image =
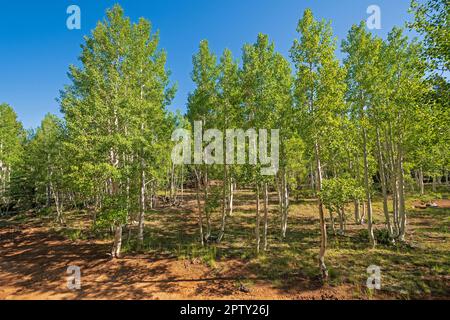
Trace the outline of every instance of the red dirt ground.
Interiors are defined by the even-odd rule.
[[[303,278],[293,279],[291,285],[281,288],[275,288],[268,280],[258,279],[247,271],[245,265],[238,261],[221,262],[213,269],[197,261],[180,260],[165,256],[124,256],[123,259],[112,261],[103,253],[108,252],[109,244],[96,241],[70,241],[49,231],[46,227],[37,223],[28,223],[20,227],[14,226],[0,228],[0,299],[35,299],[39,300],[74,299],[119,299],[162,300],[173,299],[177,300],[194,299],[202,300],[239,299],[247,300],[270,299],[268,300],[285,299],[307,300],[316,299],[352,299],[352,288],[347,286],[322,288],[318,283]],[[82,277],[81,282],[82,288],[78,291],[72,291],[67,288],[67,268],[72,265],[81,267]],[[240,279],[247,281],[251,280],[252,284],[248,294],[239,286]]]

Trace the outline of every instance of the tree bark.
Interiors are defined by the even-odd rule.
[[[355,224],[361,224],[360,209],[360,200],[355,200],[354,203],[354,210],[355,220]]]
[[[228,215],[231,216],[233,215],[233,207],[234,189],[234,181],[232,177],[230,179],[230,186],[229,203],[229,210]]]
[[[208,207],[208,200],[209,192],[208,188],[209,184],[208,175],[208,170],[205,164],[204,169],[205,172],[204,177],[204,208],[206,219],[206,224],[207,222],[206,229],[206,235],[205,237],[207,241],[210,238],[211,234],[211,216],[210,211]]]
[[[383,198],[383,211],[385,216],[385,220],[389,235],[392,239],[393,235],[393,232],[390,220],[388,206],[387,185],[385,171],[385,166],[382,151],[379,130],[378,127],[376,131],[377,137],[377,145],[378,153],[379,167],[379,171],[381,183]]]
[[[201,245],[204,246],[204,241],[203,224],[203,220],[201,203],[200,198],[200,186],[201,180],[199,175],[197,169],[194,169],[195,174],[196,176],[197,184],[196,193],[196,197],[198,209],[198,217],[199,231],[200,235]]]
[[[422,167],[420,167],[419,172],[419,182],[420,194],[422,197],[425,193],[424,182],[424,178],[423,171]]]
[[[324,213],[323,203],[321,198],[319,196],[319,216],[320,222],[321,240],[319,254],[319,267],[321,271],[322,278],[325,282],[328,278],[328,271],[325,262],[325,256],[327,245],[327,230],[325,222]],[[318,142],[316,140],[315,145],[315,152],[317,171],[317,192],[320,192],[322,188],[322,172],[320,154],[320,147]]]
[[[399,241],[404,241],[405,240],[407,220],[405,206],[404,187],[404,177],[403,160],[403,156],[401,147],[399,145],[398,152],[398,173],[399,181],[398,185],[399,189],[398,193],[399,195],[399,208],[400,226]]]
[[[122,225],[120,224],[116,225],[115,224],[114,237],[114,242],[111,254],[113,258],[120,258],[122,241]]]
[[[287,174],[285,169],[283,169],[283,188],[282,193],[283,191],[283,198],[282,196],[283,202],[283,238],[287,237],[286,236],[287,228],[288,217],[289,205],[289,193],[287,181]]]
[[[268,185],[266,181],[264,184],[264,251],[267,251],[268,247],[268,241],[267,237],[268,231],[268,208],[269,204],[268,197]]]
[[[373,229],[372,210],[371,187],[370,189],[369,178],[368,158],[367,143],[367,133],[365,128],[363,128],[363,143],[364,165],[364,177],[366,194],[367,202],[367,212],[368,226],[369,240],[373,247],[377,246],[376,245]]]
[[[140,248],[143,245],[144,237],[145,212],[146,208],[146,178],[144,166],[144,161],[142,158],[141,163],[141,167],[140,192],[139,209],[139,213],[138,240]]]
[[[219,236],[217,240],[220,244],[224,236],[226,224],[227,208],[227,204],[228,196],[227,198],[228,180],[227,170],[227,166],[225,163],[224,168],[224,173],[222,191],[223,191],[222,206],[222,217],[221,230]]]
[[[339,211],[339,225],[340,223],[339,235],[341,235],[341,236],[345,234],[345,214],[343,206],[342,208],[338,209]]]
[[[336,236],[335,221],[334,215],[332,210],[328,210],[329,212],[330,220],[330,224],[331,230],[334,236]]]
[[[256,240],[256,253],[259,254],[260,252],[260,196],[259,183],[256,178],[255,180],[256,190],[256,226],[255,230]]]

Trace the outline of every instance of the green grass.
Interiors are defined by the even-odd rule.
[[[392,244],[384,227],[384,216],[382,212],[382,204],[378,198],[374,205],[375,234],[378,242],[376,249],[370,247],[366,226],[353,225],[352,220],[351,207],[348,208],[349,230],[345,236],[335,236],[330,233],[326,260],[330,275],[329,284],[335,286],[343,284],[350,284],[357,288],[357,294],[368,299],[376,297],[380,292],[367,290],[365,285],[368,276],[367,267],[371,265],[378,265],[382,271],[382,293],[404,299],[433,296],[449,296],[450,252],[449,232],[450,228],[450,212],[446,209],[411,209],[414,198],[409,198],[407,205],[409,225],[406,244],[398,243]],[[313,279],[317,278],[318,272],[317,262],[319,239],[317,212],[315,202],[301,202],[292,204],[287,238],[281,242],[279,235],[279,221],[276,210],[276,205],[273,205],[269,225],[269,251],[256,257],[254,245],[254,212],[252,207],[239,206],[234,215],[228,219],[227,234],[222,244],[203,248],[193,245],[198,240],[196,220],[187,221],[178,217],[188,213],[180,212],[163,216],[167,223],[162,233],[156,224],[148,228],[146,242],[154,248],[164,240],[163,248],[182,258],[192,259],[199,256],[208,265],[214,266],[216,261],[223,261],[227,259],[238,259],[246,261],[249,269],[256,275],[273,280],[275,286],[283,287],[291,276],[299,276]],[[213,216],[213,226],[216,231],[220,223],[220,213]],[[251,199],[248,194],[242,194],[240,204]],[[160,217],[158,213],[154,213],[155,220]],[[192,227],[186,228],[186,221]]]
[[[247,271],[255,276],[270,279],[275,287],[285,287],[300,278],[319,282],[317,257],[320,240],[317,206],[314,200],[293,201],[290,211],[287,237],[282,241],[280,235],[280,223],[277,210],[276,195],[272,194],[269,221],[269,249],[258,256],[255,253],[255,216],[253,195],[249,192],[242,192],[236,196],[236,208],[234,214],[227,219],[226,234],[221,244],[211,244],[201,247],[199,243],[197,218],[194,206],[174,209],[168,208],[147,212],[144,245],[140,248],[141,253],[156,254],[164,254],[184,260],[199,261],[214,269],[220,263],[225,263],[232,259],[244,262]],[[335,236],[329,232],[329,237],[326,261],[329,271],[329,286],[352,285],[355,298],[373,299],[380,295],[403,299],[437,297],[449,297],[450,253],[450,209],[413,209],[413,202],[420,200],[418,196],[413,195],[408,198],[407,204],[408,228],[406,244],[391,243],[385,230],[381,199],[375,197],[374,206],[375,235],[378,241],[377,247],[373,250],[369,244],[366,226],[353,224],[353,206],[347,207],[348,229],[344,236]],[[61,229],[59,233],[72,240],[97,238],[111,239],[109,232],[93,231],[85,222],[89,220],[86,214],[74,213],[67,216],[69,227]],[[366,289],[367,269],[371,264],[381,267],[382,285],[381,292]],[[132,238],[128,239],[128,231],[124,230],[123,250],[124,254],[137,252],[138,247],[135,239],[136,229],[131,229]],[[220,211],[212,215],[212,235],[218,234],[221,220]],[[16,216],[14,219],[20,222],[25,216]],[[448,193],[440,192],[443,198],[448,197]]]

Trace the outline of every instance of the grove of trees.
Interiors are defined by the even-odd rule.
[[[93,227],[111,231],[112,236],[111,257],[120,258],[123,230],[134,230],[139,251],[145,239],[146,213],[164,202],[174,206],[181,205],[185,188],[192,188],[195,194],[199,244],[206,246],[226,240],[228,217],[233,216],[233,201],[238,189],[252,190],[254,195],[254,245],[256,254],[268,250],[268,210],[271,191],[278,196],[279,239],[284,240],[289,230],[290,201],[308,192],[317,199],[320,236],[318,266],[324,280],[328,275],[326,256],[328,229],[344,235],[347,223],[345,211],[351,206],[354,223],[367,225],[368,248],[378,245],[373,220],[373,199],[376,194],[382,197],[385,228],[391,242],[403,242],[408,232],[408,209],[405,204],[408,191],[417,190],[424,195],[426,182],[432,182],[433,188],[448,181],[450,169],[449,58],[449,3],[445,0],[428,0],[423,5],[413,1],[411,7],[416,20],[408,26],[421,34],[420,40],[410,40],[402,28],[394,27],[385,40],[371,34],[364,23],[354,25],[339,46],[329,21],[316,19],[310,9],[306,10],[298,23],[297,34],[288,58],[280,54],[267,35],[258,34],[254,42],[243,46],[240,59],[226,48],[219,58],[211,50],[207,40],[202,41],[193,59],[192,79],[196,89],[188,97],[186,115],[167,111],[177,89],[170,84],[165,52],[159,46],[159,35],[145,18],[133,24],[118,5],[107,11],[107,15],[85,39],[80,56],[80,64],[69,68],[70,84],[61,90],[60,101],[62,118],[48,114],[36,130],[25,131],[12,108],[6,104],[0,105],[0,214],[33,209],[54,208],[55,221],[64,226],[66,212],[83,210],[91,215]],[[177,128],[193,130],[195,121],[201,122],[203,130],[215,128],[226,135],[227,129],[280,129],[280,165],[276,176],[260,175],[261,164],[237,165],[224,157],[224,165],[194,164],[176,165],[171,162],[172,132]],[[220,215],[220,226],[212,224],[212,215]],[[336,57],[339,47],[344,55],[343,62]]]

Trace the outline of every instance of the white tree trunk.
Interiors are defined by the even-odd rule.
[[[122,225],[120,224],[118,225],[116,225],[114,231],[114,243],[111,254],[112,254],[112,257],[115,258],[119,259],[120,258],[122,242]]]
[[[200,237],[201,245],[204,246],[204,242],[203,223],[203,216],[202,214],[203,210],[201,205],[200,196],[200,189],[201,179],[197,170],[198,169],[194,169],[194,170],[196,177],[197,182],[196,193],[196,197],[198,209],[198,220]]]
[[[383,198],[383,210],[385,217],[386,226],[388,230],[389,235],[392,239],[393,235],[393,232],[390,220],[388,205],[387,184],[385,170],[385,166],[383,158],[383,154],[382,151],[379,130],[377,127],[377,145],[378,153],[379,167],[379,171],[381,183]]]
[[[143,244],[144,240],[144,229],[145,221],[146,199],[146,178],[144,166],[144,161],[142,158],[141,163],[141,176],[140,183],[141,181],[140,188],[139,210],[138,239],[140,248]]]
[[[229,210],[228,215],[231,216],[233,215],[233,207],[234,189],[234,181],[232,177],[230,180],[230,186],[229,203]]]
[[[424,178],[422,166],[419,171],[419,182],[420,194],[422,197],[425,193],[424,182]]]
[[[228,199],[227,195],[228,183],[227,166],[225,163],[224,169],[224,173],[222,191],[223,192],[222,197],[222,216],[221,229],[217,242],[221,242],[224,236],[226,226],[227,206]]]
[[[268,231],[268,208],[269,204],[268,197],[268,185],[266,181],[264,184],[264,251],[267,251],[268,247],[268,241],[267,237]]]
[[[321,272],[322,278],[325,282],[328,278],[328,271],[325,262],[325,256],[327,245],[327,230],[325,222],[324,213],[323,203],[321,198],[319,196],[319,213],[321,236],[321,241],[319,255],[319,265]],[[320,147],[317,141],[315,143],[315,152],[317,171],[317,192],[320,192],[322,188],[322,172],[320,154]]]
[[[257,180],[255,181],[256,189],[256,226],[255,230],[256,240],[256,253],[259,254],[260,252],[260,207],[259,184]]]
[[[369,240],[374,248],[376,245],[373,229],[372,208],[371,190],[369,182],[369,173],[368,162],[367,139],[367,135],[366,130],[367,129],[363,128],[363,143],[364,165],[364,177],[366,194],[367,202],[367,212],[368,226]]]
[[[398,185],[399,189],[398,191],[399,197],[399,208],[400,226],[399,241],[404,241],[405,240],[407,220],[406,213],[405,203],[404,190],[404,179],[403,158],[402,151],[401,147],[399,147],[398,166],[398,173],[399,181]]]

